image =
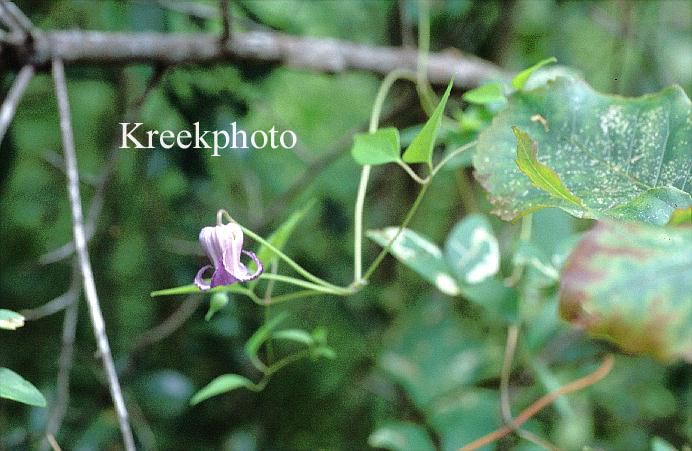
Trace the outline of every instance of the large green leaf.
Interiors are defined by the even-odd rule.
[[[631,219],[665,225],[673,209],[692,204],[689,192],[692,160],[689,156],[689,146],[692,141],[692,112],[689,99],[679,87],[668,88],[656,94],[635,98],[625,98],[600,94],[578,78],[560,78],[529,92],[518,92],[512,95],[507,106],[480,136],[474,160],[477,178],[490,195],[496,213],[504,219],[513,219],[524,213],[544,207],[559,207],[578,217]],[[513,125],[527,132],[537,145],[537,162],[552,170],[567,191],[562,193],[539,186],[517,166],[517,140],[512,130]],[[525,142],[520,142],[520,153]]]
[[[681,358],[692,362],[692,229],[688,227],[659,227],[636,223],[601,222],[585,235],[567,260],[563,271],[560,290],[560,311],[563,318],[585,329],[594,336],[607,339],[617,344],[626,352],[649,354],[665,362]]]
[[[352,155],[356,162],[362,165],[378,165],[397,161],[400,157],[400,139],[398,130],[392,127],[377,130],[372,133],[359,133],[354,136],[354,145],[352,148]]]
[[[25,404],[42,407],[46,407],[46,401],[42,394],[29,382],[16,373],[9,369],[0,367],[0,398],[4,398],[20,402]]]
[[[447,299],[422,298],[409,308],[386,333],[384,345],[378,359],[378,365],[395,381],[401,386],[441,439],[442,450],[453,450],[494,429],[500,425],[497,393],[488,389],[479,388],[476,384],[489,378],[496,377],[500,370],[502,350],[501,343],[480,332],[473,320],[461,318]]]
[[[432,155],[435,143],[441,124],[445,106],[449,97],[453,84],[451,80],[446,90],[438,105],[422,129],[407,148],[403,155],[403,160],[408,163],[427,163],[430,167],[432,164]]]

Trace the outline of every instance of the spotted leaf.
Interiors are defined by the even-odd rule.
[[[689,150],[692,139],[692,111],[689,99],[681,88],[674,86],[654,94],[636,98],[626,98],[600,94],[578,78],[560,78],[534,90],[516,92],[510,98],[507,106],[479,137],[474,163],[477,178],[487,191],[498,215],[504,219],[511,220],[527,212],[546,207],[559,207],[578,217],[634,220],[662,225],[666,223],[674,210],[692,204],[690,194],[692,165]],[[513,125],[527,133],[538,149],[534,162],[530,157],[533,144],[525,139],[523,145],[529,145],[526,163],[543,173],[552,176],[551,188],[539,183],[518,166],[517,139],[513,132]]]

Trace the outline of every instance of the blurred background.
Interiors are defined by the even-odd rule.
[[[107,327],[136,435],[142,449],[180,450],[327,449],[368,449],[368,437],[385,424],[410,424],[437,448],[453,449],[500,425],[498,387],[506,327],[466,300],[447,298],[389,256],[366,289],[351,298],[315,297],[270,308],[288,313],[287,325],[308,329],[325,328],[336,359],[302,360],[278,372],[261,393],[238,391],[189,407],[189,397],[219,374],[234,373],[260,379],[242,350],[246,339],[264,322],[266,311],[240,295],[207,323],[204,319],[209,296],[149,298],[150,291],[189,284],[204,260],[196,241],[201,226],[214,224],[217,209],[225,208],[239,221],[265,237],[311,198],[317,200],[286,245],[286,252],[317,276],[344,285],[352,278],[353,210],[360,170],[349,154],[353,132],[365,130],[380,77],[359,71],[327,74],[250,62],[172,67],[157,76],[155,67],[82,65],[66,68],[86,212],[94,198],[103,200],[90,250]],[[512,73],[550,56],[581,74],[598,91],[639,96],[677,82],[689,93],[692,86],[692,4],[688,1],[489,1],[433,0],[430,5],[431,52],[453,48],[482,57]],[[0,151],[0,307],[42,316],[33,310],[68,291],[73,278],[70,258],[54,252],[73,238],[51,75],[42,72],[31,83]],[[533,419],[526,427],[567,449],[594,448],[621,450],[649,449],[655,435],[680,448],[691,440],[689,365],[664,366],[650,359],[619,356],[611,376],[591,389],[569,396]],[[369,45],[416,46],[419,12],[416,1],[356,0],[334,1],[232,0],[234,30],[274,30],[301,36],[332,37]],[[217,2],[24,0],[16,3],[40,29],[219,33],[222,27]],[[556,318],[556,288],[536,278],[534,295],[524,306],[529,321],[523,332],[512,394],[516,412],[553,387],[580,376],[605,345],[584,338]],[[56,439],[69,450],[121,449],[116,420],[96,349],[85,303],[79,305],[69,407]],[[136,118],[147,129],[191,129],[194,121],[206,129],[222,129],[235,120],[244,130],[293,129],[300,141],[294,150],[227,151],[217,158],[195,150],[116,150],[113,145],[122,118]],[[38,386],[50,402],[54,399],[64,311],[30,321],[16,332],[0,331],[0,365],[13,369]],[[465,213],[491,210],[466,161],[437,177],[410,227],[439,244]],[[399,224],[415,197],[418,187],[392,164],[375,170],[366,202],[366,229]],[[0,403],[0,449],[21,450],[39,447],[50,410],[29,407],[2,399]],[[382,123],[411,131],[425,119],[412,84],[397,83],[385,106]],[[589,225],[552,210],[536,214],[533,234],[551,256],[561,241]],[[455,142],[472,140],[493,112],[467,105],[455,89],[448,109],[460,123]],[[509,255],[519,225],[492,219],[504,255]],[[461,353],[479,362],[461,385],[449,386]],[[498,449],[533,449],[535,445],[510,437],[498,443]],[[417,361],[422,372],[412,379],[397,362]],[[0,82],[3,98],[16,73],[6,66]],[[368,265],[380,248],[366,240],[364,261]],[[503,260],[503,270],[509,275],[511,262]],[[150,79],[158,80],[143,99]]]

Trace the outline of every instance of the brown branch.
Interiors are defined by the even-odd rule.
[[[612,354],[608,354],[605,358],[601,365],[593,372],[543,396],[520,413],[513,422],[511,426],[505,425],[461,448],[459,451],[470,451],[475,450],[494,442],[509,434],[516,428],[520,427],[531,418],[554,401],[559,397],[582,389],[594,384],[604,378],[611,370],[614,362],[614,358]]]
[[[76,30],[36,32],[31,46],[11,34],[4,37],[1,43],[15,51],[10,54],[28,55],[28,62],[40,66],[48,65],[53,58],[60,59],[66,64],[86,63],[91,64],[129,64],[138,63],[155,64],[210,63],[224,61],[254,61],[279,63],[298,68],[334,73],[350,70],[362,70],[384,75],[398,68],[416,70],[417,53],[416,49],[403,49],[395,47],[371,46],[328,38],[299,37],[277,32],[255,31],[234,34],[228,41],[221,43],[217,35],[194,33],[171,33],[167,34],[144,32],[120,33]],[[473,87],[490,78],[502,77],[506,74],[496,65],[480,58],[451,49],[441,52],[430,53],[427,64],[428,78],[432,84],[445,85],[453,77],[458,87]]]

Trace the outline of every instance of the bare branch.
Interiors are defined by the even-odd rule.
[[[86,242],[79,184],[76,154],[70,114],[63,62],[57,59],[52,62],[52,69],[60,119],[60,126],[68,179],[68,187],[72,216],[74,240],[81,273],[83,278],[83,287],[90,314],[98,349],[104,366],[126,450],[131,451],[136,450],[134,440],[128,420],[128,415],[112,357],[103,317],[99,302]]]
[[[20,70],[1,107],[0,108],[0,144],[2,142],[16,111],[18,104],[33,76],[35,71],[33,66],[27,65]]]
[[[75,303],[78,298],[81,291],[81,285],[79,269],[75,261],[75,269],[73,273],[71,285],[65,293],[42,305],[33,309],[23,310],[20,312],[27,320],[32,321],[37,320],[56,313],[66,308]]]
[[[28,36],[33,37],[33,25],[26,15],[12,2],[8,0],[0,0],[0,10],[2,10],[2,15],[5,20],[12,23],[10,27],[14,29],[13,31],[18,31],[24,34],[25,39]]]
[[[197,295],[192,295],[187,297],[177,310],[173,313],[161,323],[141,335],[135,340],[135,344],[133,348],[132,353],[138,352],[142,349],[166,338],[172,334],[186,322],[194,313],[201,303],[203,298]]]
[[[69,386],[74,353],[74,347],[78,315],[78,302],[73,302],[66,310],[63,324],[63,328],[59,361],[59,367],[56,384],[56,395],[51,407],[50,414],[46,427],[46,437],[54,437],[60,429],[68,407],[70,397]],[[44,449],[48,449],[49,442],[45,441],[42,447]],[[78,264],[75,261],[75,273],[79,274]],[[77,285],[77,291],[82,287]]]
[[[279,63],[294,67],[333,73],[343,72],[349,70],[362,70],[384,75],[398,68],[416,70],[417,53],[415,49],[365,45],[329,38],[299,37],[277,32],[255,31],[235,34],[222,45],[217,35],[194,33],[172,33],[168,34],[144,32],[118,33],[91,31],[48,31],[36,34],[32,47],[28,48],[25,43],[11,35],[5,36],[4,44],[15,48],[17,54],[29,54],[31,62],[36,65],[47,65],[52,58],[61,59],[67,64],[83,63],[96,64],[130,64],[137,63],[156,64],[208,63],[241,60]],[[427,65],[428,78],[432,84],[445,85],[454,77],[456,87],[475,87],[486,79],[506,76],[501,69],[492,63],[471,55],[466,55],[454,49],[429,54]]]

